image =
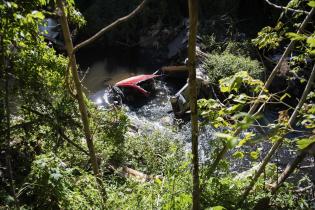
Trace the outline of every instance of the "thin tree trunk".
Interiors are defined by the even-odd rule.
[[[92,134],[91,135],[89,120],[87,108],[84,97],[80,80],[79,79],[77,68],[76,59],[75,55],[73,53],[73,44],[66,15],[65,14],[65,10],[63,0],[58,0],[57,2],[59,10],[60,21],[62,29],[66,47],[67,53],[69,57],[69,61],[71,66],[71,71],[76,91],[76,98],[78,102],[82,123],[87,145],[88,146],[90,159],[92,166],[93,172],[100,185],[99,176],[99,169],[93,143]]]
[[[292,40],[286,49],[283,54],[266,81],[264,87],[266,89],[268,89],[276,75],[286,57],[288,57],[291,52],[293,49],[296,42],[295,40]],[[211,176],[212,174],[216,169],[219,163],[224,157],[228,150],[228,148],[226,144],[219,153],[215,160],[211,166],[209,172],[207,173],[207,177]],[[301,34],[309,21],[310,21],[312,17],[315,12],[315,8],[312,8],[308,15],[305,18],[303,22],[297,32],[299,34]],[[256,100],[250,109],[248,113],[248,114],[253,115],[257,109],[260,104],[259,100]],[[242,129],[238,128],[234,133],[233,135],[236,136],[240,133]],[[259,95],[258,97],[264,94],[263,90]],[[270,154],[272,156],[274,152]]]
[[[241,201],[245,200],[251,190],[257,181],[258,179],[265,169],[266,166],[270,160],[272,156],[277,150],[281,145],[284,139],[280,139],[274,144],[265,157],[262,162],[259,168],[255,174],[249,185],[245,190],[241,197]],[[294,125],[297,115],[301,108],[305,102],[308,95],[311,89],[313,82],[315,78],[315,66],[314,64],[310,77],[304,90],[300,100],[289,120],[288,122],[288,126],[291,127]],[[297,166],[297,164],[293,164],[286,167],[289,168],[282,172],[286,175],[281,175],[278,180],[278,181],[275,185],[275,189],[279,187],[277,185],[282,183],[289,175],[291,173],[295,170],[292,168]],[[301,159],[300,157],[299,160]]]
[[[199,169],[198,146],[198,127],[197,104],[197,95],[196,72],[196,39],[197,35],[198,13],[198,0],[188,0],[189,10],[189,20],[190,28],[189,26],[188,55],[189,82],[190,103],[191,117],[191,127],[192,149],[192,161],[193,169],[192,173],[193,177],[193,194],[192,192],[193,200],[193,205],[192,210],[200,210],[200,197],[199,174]]]
[[[303,150],[298,154],[294,160],[289,162],[285,169],[282,173],[278,178],[278,179],[275,183],[271,184],[271,190],[272,194],[275,194],[277,190],[281,187],[283,183],[294,171],[297,167],[304,159],[308,153],[307,150]]]
[[[311,147],[315,144],[311,144],[305,149],[301,151],[293,161],[288,164],[286,168],[283,172],[279,177],[276,183],[272,184],[272,191],[274,194],[277,190],[283,183],[289,175],[293,172],[300,162],[302,162],[304,158],[305,158],[308,151],[308,148],[313,148]],[[299,102],[299,103],[292,114],[289,122],[289,126],[292,126],[302,106],[306,100],[307,96],[311,90],[313,84],[315,79],[315,65],[314,65],[309,79],[305,89]]]

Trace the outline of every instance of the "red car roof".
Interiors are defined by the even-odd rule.
[[[137,89],[138,91],[146,96],[149,96],[150,93],[145,90],[137,85],[139,83],[143,81],[155,78],[161,76],[159,75],[149,74],[151,75],[140,75],[131,77],[123,80],[116,83],[115,86],[122,87],[129,87]]]
[[[151,74],[149,75],[140,75],[131,77],[118,82],[114,85],[119,86],[124,86],[128,84],[129,85],[135,85],[139,83],[140,82],[154,78],[155,78],[161,75],[158,75]]]

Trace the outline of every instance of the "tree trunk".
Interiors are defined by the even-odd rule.
[[[99,180],[99,169],[95,153],[92,136],[91,134],[88,114],[87,109],[85,102],[81,84],[78,74],[75,55],[73,53],[73,44],[66,15],[65,14],[65,10],[63,0],[58,0],[57,2],[58,4],[60,20],[61,25],[65,42],[67,53],[69,57],[70,67],[76,91],[76,98],[78,102],[79,108],[80,113],[87,145],[88,146],[90,159],[92,166],[92,168],[97,180]],[[97,182],[100,184],[100,181]]]
[[[191,127],[192,149],[192,161],[193,169],[192,173],[193,177],[193,191],[192,195],[193,199],[193,210],[197,210],[200,209],[200,198],[199,175],[199,169],[198,146],[198,127],[197,104],[197,95],[196,72],[196,40],[197,34],[198,12],[198,0],[188,0],[189,10],[189,21],[190,25],[189,29],[188,52],[188,58],[189,80],[190,103],[191,115]]]
[[[272,191],[274,194],[277,190],[291,173],[293,172],[300,162],[302,162],[308,152],[308,148],[313,148],[311,147],[315,144],[311,144],[305,149],[301,151],[293,161],[288,164],[286,168],[283,172],[279,177],[276,183],[275,182],[272,186]],[[292,126],[302,106],[306,100],[307,96],[311,90],[313,83],[315,79],[315,65],[314,65],[309,79],[305,89],[298,104],[290,118],[289,122],[289,126]]]

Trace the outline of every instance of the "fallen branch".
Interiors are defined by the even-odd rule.
[[[168,72],[176,72],[181,71],[188,72],[188,70],[187,66],[183,65],[185,66],[165,66],[161,68],[161,69],[163,73]]]
[[[125,22],[137,15],[144,7],[148,0],[144,0],[137,8],[127,15],[118,19],[109,25],[105,27],[98,32],[90,38],[80,43],[73,48],[73,53],[74,53],[79,49],[89,44],[90,44],[102,36],[104,33]]]
[[[126,166],[119,167],[115,167],[112,165],[108,165],[107,168],[116,173],[120,176],[126,178],[133,178],[133,179],[142,183],[146,182],[147,181],[151,181],[157,179],[163,179],[163,177],[158,175],[148,175],[144,173],[134,169],[130,168]]]
[[[273,194],[277,193],[276,192],[286,179],[297,167],[303,160],[306,157],[307,153],[306,151],[301,151],[294,160],[289,162],[285,169],[280,176],[279,176],[277,181],[276,182],[269,185],[270,189],[272,193]]]
[[[308,16],[309,12],[302,10],[297,9],[293,9],[288,7],[277,5],[271,2],[269,1],[271,0],[265,0],[266,3],[274,7],[275,8],[280,9],[285,11],[289,11],[295,13],[300,13],[307,14]]]

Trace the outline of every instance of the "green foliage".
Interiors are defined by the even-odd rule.
[[[192,204],[191,190],[192,182],[190,162],[191,156],[181,139],[175,139],[162,133],[142,133],[128,132],[129,119],[122,109],[115,108],[108,110],[98,109],[86,98],[89,109],[90,123],[101,171],[100,179],[108,192],[108,200],[104,205],[88,162],[87,149],[85,143],[76,100],[68,93],[65,79],[68,60],[62,54],[57,54],[53,48],[48,47],[38,29],[46,14],[43,8],[53,5],[54,1],[37,0],[35,1],[3,1],[0,6],[1,67],[10,74],[9,94],[12,111],[10,118],[10,139],[6,140],[4,136],[6,126],[1,117],[0,165],[7,165],[5,154],[9,151],[12,157],[13,178],[20,206],[26,209],[100,209],[105,205],[107,209],[190,209]],[[199,101],[200,113],[206,123],[211,123],[218,131],[215,139],[210,141],[210,162],[224,144],[233,150],[232,159],[221,163],[214,176],[204,180],[203,173],[209,170],[208,162],[202,164],[201,170],[202,194],[201,204],[203,209],[235,209],[241,193],[253,174],[239,178],[229,168],[230,163],[236,159],[240,161],[249,156],[251,162],[256,162],[262,156],[260,147],[244,152],[244,146],[261,141],[258,135],[248,129],[258,118],[244,112],[256,99],[265,104],[271,98],[282,102],[284,97],[269,94],[264,88],[260,79],[263,69],[256,60],[251,60],[247,42],[237,42],[217,43],[214,36],[210,36],[206,44],[211,52],[204,62],[204,66],[207,70],[212,83],[219,85],[222,96],[228,95],[224,100],[212,99]],[[286,184],[275,197],[265,191],[265,181],[271,182],[276,179],[275,166],[269,165],[265,173],[265,180],[261,177],[246,202],[246,209],[252,209],[262,200],[267,199],[272,207],[285,209],[308,208],[303,198],[297,198],[293,193],[293,186]],[[276,49],[283,38],[286,30],[282,23],[274,28],[265,28],[254,42],[260,48]],[[299,49],[305,51],[304,57],[295,58],[295,65],[301,68],[298,61],[305,60],[314,50],[314,34],[306,36],[288,32],[287,37],[297,41],[301,45]],[[120,15],[133,9],[140,1],[120,4],[113,0],[102,2],[109,12],[105,18],[109,23],[115,15]],[[14,201],[9,179],[6,174],[0,181],[0,205],[13,209]],[[265,126],[272,131],[268,134],[276,142],[288,133],[286,114],[281,114],[277,122]],[[169,5],[178,6],[175,2],[152,2],[145,12],[152,18],[161,18],[162,22],[170,23],[177,14],[158,16],[162,12],[155,9],[154,4],[171,11]],[[300,124],[309,129],[313,129],[315,123],[313,99],[310,97],[300,113]],[[148,175],[148,179],[144,182],[131,178],[122,177],[119,170],[113,172],[112,165],[118,168],[125,165]],[[85,23],[80,13],[75,10],[74,1],[68,0],[67,13],[71,22],[81,27]],[[298,147],[302,149],[314,143],[314,134],[310,131],[307,136],[297,140]],[[138,29],[132,22],[129,26],[118,31],[121,35],[135,37],[129,28]],[[239,136],[234,136],[233,131],[240,127],[244,132]],[[152,19],[138,21],[152,24]],[[293,6],[297,7],[299,3],[291,0]],[[105,24],[102,18],[96,19],[100,23]],[[260,91],[264,91],[262,96],[256,97]],[[1,88],[1,104],[4,94]],[[0,76],[4,79],[2,70]]]
[[[192,201],[190,192],[191,186],[191,178],[189,165],[190,161],[186,156],[183,148],[183,144],[176,140],[167,138],[157,132],[152,134],[131,136],[128,137],[125,147],[127,163],[130,167],[135,168],[153,177],[160,175],[151,181],[146,183],[138,182],[131,179],[125,181],[123,185],[111,184],[109,190],[109,198],[106,206],[110,209],[117,209],[115,208],[126,209],[134,208],[137,209],[189,209]]]
[[[240,194],[240,191],[244,185],[244,180],[235,180],[230,176],[225,174],[223,178],[216,177],[212,177],[207,180],[204,184],[204,190],[205,192],[202,197],[202,202],[204,206],[204,207],[209,206],[216,206],[218,205],[223,206],[228,209],[236,209],[235,203],[236,205],[238,198]],[[219,193],[216,192],[221,192]]]
[[[226,52],[225,53],[219,54],[208,54],[207,57],[204,62],[203,67],[207,70],[209,78],[211,83],[216,84],[217,84],[220,79],[233,75],[238,72],[242,71],[246,71],[253,77],[257,79],[261,78],[263,72],[263,68],[261,66],[258,61],[250,59],[251,58],[240,55],[234,55],[230,53]]]
[[[24,195],[23,199],[27,199],[28,207],[39,209],[47,208],[48,209],[100,209],[101,203],[101,199],[95,183],[95,178],[78,168],[70,168],[62,161],[53,154],[45,154],[37,157],[32,166],[32,169],[25,184],[19,193],[19,196]]]
[[[245,85],[253,90],[253,92],[257,93],[264,89],[264,85],[262,81],[255,79],[254,79],[245,71],[240,71],[229,77],[224,78],[219,80],[221,93],[222,92],[230,92],[234,91],[238,92],[243,84],[244,85]]]
[[[167,170],[176,168],[175,162],[177,161],[181,165],[181,161],[185,160],[185,154],[183,150],[183,145],[176,139],[172,140],[162,135],[158,131],[156,133],[132,137],[132,136],[127,139],[125,147],[126,153],[126,157],[129,161],[129,164],[138,169],[149,174],[156,172],[160,174],[169,174],[172,172]]]
[[[308,4],[309,6],[314,8],[315,6],[315,1],[311,0],[308,2]]]
[[[302,150],[306,148],[315,142],[315,136],[313,136],[311,137],[306,139],[306,138],[299,139],[297,142],[297,144],[298,148]]]
[[[95,133],[94,137],[96,151],[102,158],[104,164],[108,162],[120,165],[119,164],[125,161],[125,151],[124,147],[125,143],[125,134],[127,130],[129,123],[129,119],[125,113],[122,109],[113,107],[112,109],[106,110],[95,110],[91,109],[93,114],[92,116],[93,124],[92,128]]]
[[[283,30],[284,24],[281,22],[280,22],[273,28],[269,26],[265,27],[259,32],[257,37],[256,38],[252,40],[253,44],[257,46],[260,49],[265,48],[269,50],[275,49],[279,47],[280,43],[283,39],[284,32]]]

